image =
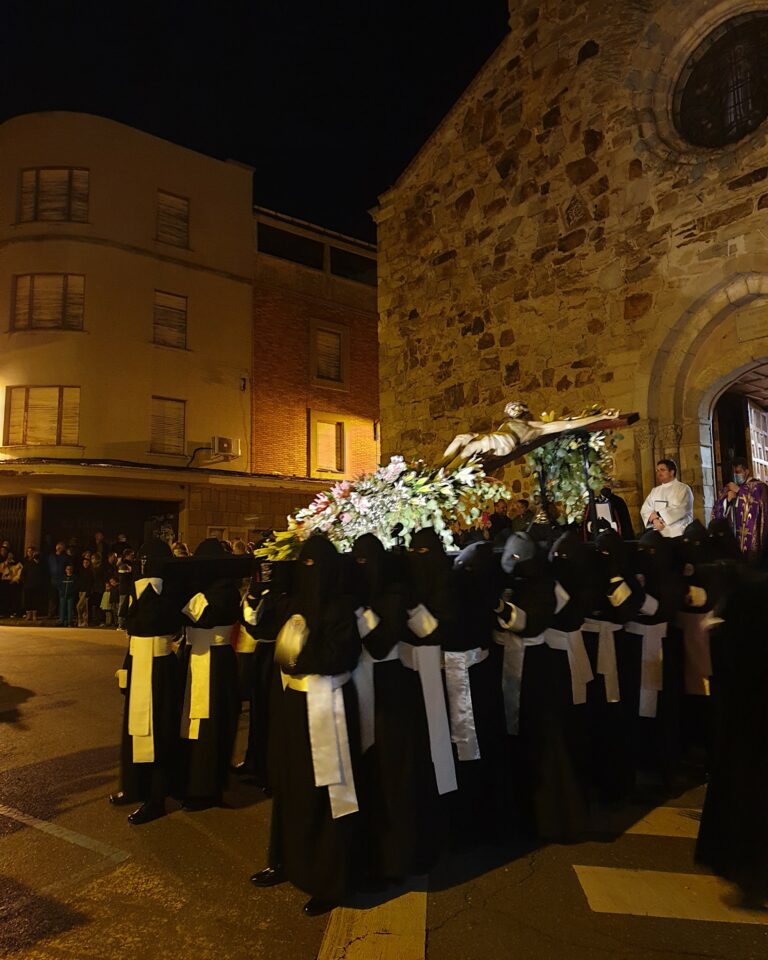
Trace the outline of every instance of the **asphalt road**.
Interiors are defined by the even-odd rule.
[[[764,960],[768,955],[768,915],[743,913],[729,905],[729,891],[691,862],[702,788],[669,801],[649,791],[630,810],[597,812],[592,842],[530,850],[484,847],[451,854],[428,879],[411,883],[414,892],[394,891],[368,909],[339,910],[330,918],[307,919],[299,912],[305,896],[287,885],[259,892],[248,883],[249,873],[263,865],[270,804],[255,787],[237,784],[226,794],[227,807],[192,813],[177,810],[161,820],[136,828],[126,822],[126,809],[110,807],[106,796],[116,788],[118,743],[122,703],[113,675],[123,658],[125,637],[115,631],[0,627],[0,813],[0,956],[29,960],[82,960],[128,956],[180,960],[289,960],[386,960],[494,960],[498,958],[592,960],[669,960]]]

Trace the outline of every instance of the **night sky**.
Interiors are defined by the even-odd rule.
[[[3,28],[0,32],[0,121],[25,112],[63,109],[103,115],[213,156],[236,159],[255,166],[254,202],[371,241],[376,235],[367,211],[400,173],[507,32],[508,0],[349,0],[214,2],[159,0],[152,5],[130,0],[0,0]]]

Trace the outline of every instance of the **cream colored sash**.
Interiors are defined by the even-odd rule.
[[[134,763],[151,763],[155,760],[153,725],[152,666],[153,658],[166,656],[172,653],[173,635],[149,637],[130,637],[129,650],[132,660],[130,685],[128,695],[128,732],[132,739],[132,758]]]

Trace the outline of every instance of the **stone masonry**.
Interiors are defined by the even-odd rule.
[[[381,398],[384,457],[394,452],[433,459],[459,430],[486,430],[500,420],[506,400],[522,398],[536,416],[545,409],[571,413],[593,402],[641,413],[642,421],[625,435],[617,460],[618,489],[636,506],[650,485],[655,457],[672,454],[681,464],[681,479],[693,485],[699,513],[710,502],[712,481],[711,404],[727,382],[768,356],[768,123],[739,143],[716,151],[694,148],[680,140],[669,112],[674,84],[691,51],[724,19],[766,6],[751,0],[528,0],[511,4],[510,33],[378,207]],[[508,475],[517,491],[531,489],[519,466]]]

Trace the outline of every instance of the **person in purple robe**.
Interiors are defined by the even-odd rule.
[[[758,559],[762,557],[765,548],[768,523],[768,485],[751,475],[748,459],[741,457],[735,457],[732,463],[733,471],[733,480],[725,485],[718,495],[712,511],[712,520],[725,519],[730,523],[742,554],[745,558]]]

